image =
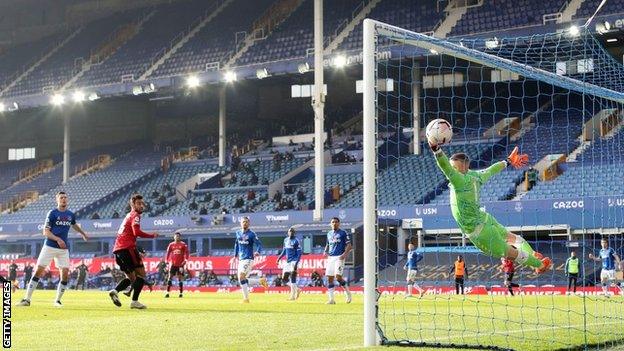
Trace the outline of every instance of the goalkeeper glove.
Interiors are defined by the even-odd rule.
[[[519,154],[518,151],[518,147],[516,146],[508,157],[507,159],[507,163],[517,169],[521,168],[527,165],[528,163],[528,159],[529,159],[527,154]]]

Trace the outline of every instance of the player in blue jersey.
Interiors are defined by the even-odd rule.
[[[26,295],[18,305],[21,306],[30,306],[32,294],[36,288],[40,279],[44,274],[46,268],[54,258],[55,266],[60,270],[60,279],[54,304],[55,307],[62,307],[61,299],[67,287],[70,263],[68,245],[68,235],[70,227],[82,235],[83,240],[88,241],[88,236],[76,223],[76,217],[74,213],[68,210],[68,197],[66,193],[61,191],[56,194],[57,208],[49,211],[46,217],[43,232],[43,234],[46,238],[37,261],[37,269],[27,286]]]
[[[604,238],[600,240],[602,248],[599,252],[599,256],[597,257],[590,253],[589,258],[593,260],[598,262],[602,262],[601,276],[602,289],[605,296],[609,297],[608,291],[609,283],[613,286],[617,286],[615,283],[616,277],[615,273],[616,269],[620,267],[620,258],[616,253],[614,249],[609,247],[608,239]]]
[[[331,225],[332,229],[327,234],[327,243],[325,247],[324,253],[327,257],[326,274],[328,278],[328,300],[327,304],[335,304],[334,297],[334,278],[338,281],[339,285],[344,289],[346,297],[346,303],[350,303],[352,299],[351,294],[346,282],[342,277],[346,258],[352,249],[351,239],[348,233],[340,228],[340,219],[336,217],[331,219]]]
[[[243,295],[243,303],[249,303],[249,281],[248,277],[251,272],[253,265],[254,257],[259,256],[262,250],[262,245],[255,232],[254,232],[249,228],[250,222],[248,217],[243,217],[240,222],[242,228],[236,232],[236,239],[234,249],[234,260],[238,259],[238,277],[241,287]],[[265,287],[268,287],[265,278],[260,278],[259,283]]]
[[[295,230],[292,226],[288,231],[287,237],[284,240],[283,250],[282,251],[277,258],[278,264],[282,257],[286,256],[286,261],[283,266],[283,281],[285,281],[290,288],[290,295],[289,300],[296,300],[299,296],[299,289],[297,285],[297,267],[302,254],[302,250],[298,239],[296,236]]]
[[[412,287],[415,287],[419,292],[419,297],[422,297],[424,290],[418,286],[415,282],[417,276],[418,264],[424,257],[423,255],[417,252],[414,244],[410,243],[408,246],[407,260],[404,266],[404,269],[407,270],[407,274],[406,278],[407,284],[407,292],[406,297],[412,297]]]

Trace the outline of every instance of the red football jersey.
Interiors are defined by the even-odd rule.
[[[513,261],[508,259],[504,259],[502,265],[502,270],[506,273],[513,273],[515,269]]]
[[[114,252],[124,249],[132,248],[136,247],[136,237],[154,238],[156,236],[153,234],[149,234],[141,231],[140,226],[140,222],[141,218],[140,213],[133,210],[128,213],[122,222],[118,231],[113,251]]]
[[[175,241],[169,244],[167,249],[166,256],[166,261],[171,262],[173,266],[182,266],[189,257],[189,251],[187,245],[183,242],[176,243]]]

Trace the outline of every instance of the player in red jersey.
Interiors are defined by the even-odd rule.
[[[512,282],[515,270],[514,261],[513,261],[504,257],[501,259],[501,263],[500,270],[505,273],[504,284],[507,288],[511,296],[514,296],[513,287],[519,287],[519,285]]]
[[[179,297],[182,298],[183,294],[184,267],[189,257],[189,250],[187,245],[181,239],[181,233],[177,231],[174,235],[174,241],[169,244],[166,253],[166,262],[169,263],[169,271],[167,283],[167,291],[165,298],[169,298],[169,293],[172,283],[173,276],[176,276],[179,284]]]
[[[159,237],[157,233],[150,234],[143,232],[140,228],[140,224],[141,214],[144,208],[143,196],[137,194],[133,194],[130,201],[131,210],[124,219],[118,231],[113,251],[117,265],[126,274],[126,278],[120,281],[114,290],[109,291],[109,295],[112,301],[116,306],[121,307],[121,302],[119,299],[118,293],[125,290],[128,286],[132,285],[133,295],[130,307],[136,309],[145,309],[147,307],[139,302],[138,298],[145,283],[146,274],[142,259],[136,244],[137,237],[148,238],[154,238]]]

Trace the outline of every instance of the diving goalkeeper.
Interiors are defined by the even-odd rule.
[[[465,153],[456,153],[451,156],[450,161],[438,145],[429,144],[434,153],[437,164],[449,181],[451,210],[454,218],[462,231],[476,247],[480,249],[484,254],[498,258],[504,257],[523,265],[534,268],[537,273],[543,273],[549,268],[552,262],[550,258],[546,257],[532,249],[529,243],[520,236],[510,232],[504,227],[491,215],[480,209],[479,191],[489,178],[505,169],[509,165],[519,169],[528,163],[528,154],[518,154],[517,146],[505,161],[496,162],[486,169],[477,171],[469,169],[470,159]]]

